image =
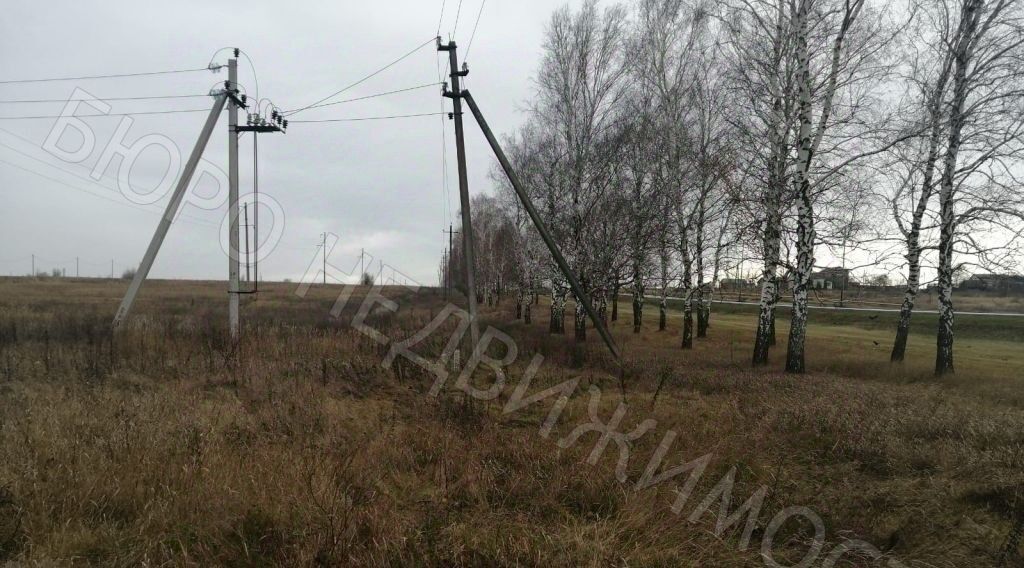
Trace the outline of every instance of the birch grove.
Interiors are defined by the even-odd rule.
[[[630,301],[632,318],[624,325],[636,334],[647,328],[679,334],[679,346],[686,350],[712,333],[711,310],[723,280],[749,282],[756,305],[751,362],[755,366],[770,364],[780,306],[789,314],[784,370],[800,374],[807,369],[808,339],[813,337],[812,275],[827,267],[866,274],[899,257],[903,280],[890,361],[904,360],[919,290],[934,282],[938,291],[936,375],[953,371],[953,274],[970,266],[1018,271],[1024,218],[1019,179],[1024,151],[1024,37],[1019,0],[731,0],[639,0],[629,3],[587,1],[577,8],[562,7],[551,15],[525,123],[505,140],[509,158],[602,320],[616,322],[620,292]],[[580,298],[568,298],[566,281],[542,246],[501,172],[494,169],[495,199],[476,199],[479,295],[485,304],[496,306],[511,293],[514,317],[532,324],[531,310],[544,296],[550,333],[563,334],[566,309],[571,309],[575,340],[586,341],[588,323]],[[658,306],[657,324],[644,317],[647,307]],[[461,262],[458,246],[447,261]]]

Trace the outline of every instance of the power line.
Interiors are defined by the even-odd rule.
[[[98,181],[84,176],[76,172],[58,166],[41,159],[15,147],[4,143],[0,140],[0,145],[42,164],[50,167],[62,173],[75,177],[100,188],[119,195],[123,195],[119,190],[103,184]],[[6,161],[0,160],[1,162],[76,190],[122,205],[129,206],[135,209],[155,214],[160,212],[155,209],[146,209],[144,205],[112,200],[105,196],[95,194],[90,191],[44,175],[40,173]],[[179,216],[183,221],[198,224],[220,228],[218,224],[185,213],[180,211]],[[304,247],[297,247],[290,241],[280,238],[275,246],[305,251]],[[35,142],[8,130],[0,128],[0,131],[23,141],[35,147]],[[113,178],[105,170],[101,177]],[[78,164],[72,164],[89,171],[88,167]],[[154,203],[153,207],[158,207]]]
[[[452,218],[451,207],[451,198],[449,186],[448,170],[447,145],[444,114],[447,113],[441,112],[441,123],[442,155],[442,187],[443,191],[445,220],[450,222]],[[443,112],[443,100],[442,102],[442,110]]]
[[[298,123],[318,123],[341,122],[350,122],[363,121],[408,118],[430,116],[436,116],[446,114],[442,112],[433,112],[429,113],[410,114],[400,115],[379,116],[369,117],[348,118],[334,119],[308,120],[294,120],[289,122]]]
[[[146,100],[171,99],[190,98],[209,97],[209,94],[191,94],[189,95],[170,95],[148,96],[118,97],[96,97],[100,102],[113,101]],[[65,99],[10,99],[4,100],[0,99],[0,104],[39,103],[56,103],[79,102],[90,102],[94,99]]]
[[[452,218],[451,209],[451,198],[448,179],[447,158],[447,147],[445,121],[444,115],[445,107],[444,97],[439,97],[440,101],[441,114],[440,125],[441,129],[442,151],[442,196],[444,200],[444,209],[445,221],[450,223]],[[442,81],[440,65],[440,61],[437,62],[438,82]]]
[[[23,171],[77,191],[123,206],[154,214],[161,215],[159,212],[149,209],[144,208],[136,204],[123,202],[98,193],[94,193],[91,191],[68,183],[2,159],[0,159],[0,163],[19,169]],[[192,221],[214,226],[220,227],[208,222],[197,220]]]
[[[457,9],[456,17],[452,31],[453,36],[457,31],[458,25],[461,13],[462,0],[460,0]]]
[[[395,65],[413,54],[427,45],[435,41],[437,37],[431,37],[430,39],[411,50],[397,59],[364,77],[329,95],[307,106],[296,109],[285,111],[284,114],[289,116],[313,107],[364,82]]]
[[[66,169],[35,156],[8,144],[0,141],[0,147],[4,147],[36,162],[77,178],[111,192],[116,193],[120,192],[101,183],[97,179],[92,179],[70,170]],[[107,176],[105,171],[101,177]],[[13,134],[8,131],[2,130],[9,134]]]
[[[440,36],[440,31],[443,19],[446,2],[446,0],[442,0],[440,14],[438,22],[437,31],[435,35]]]
[[[9,80],[0,80],[0,84],[30,83],[60,81],[81,80],[101,79],[125,77],[134,77],[160,75],[201,71],[216,71],[220,69],[221,65],[211,66],[208,67],[185,69],[146,72],[102,75],[69,77],[44,78]]]
[[[335,105],[365,100],[388,95],[396,94],[431,87],[435,87],[442,84],[439,82],[433,82],[416,86],[395,90],[344,100],[318,104],[312,105],[306,108],[318,108]],[[304,122],[302,121],[292,121],[295,122]]]
[[[13,163],[0,159],[0,162],[70,188],[114,203],[150,213],[161,214],[155,210],[146,208],[139,204],[120,201],[101,194],[96,194],[91,191],[68,183]],[[0,142],[0,146],[5,147],[23,156],[61,172],[94,184],[100,188],[121,195],[118,191],[101,184],[97,181],[88,179],[80,175],[43,160],[7,144]],[[220,228],[215,223],[181,213],[182,217],[192,222]]]
[[[471,34],[466,50],[463,56],[463,61],[467,61],[469,53],[473,43],[477,29],[484,7],[486,4],[486,0],[482,0]]]
[[[84,176],[76,172],[63,168],[34,156],[11,145],[0,142],[0,145],[18,153],[33,160],[83,180],[90,184],[94,184],[118,194],[118,190],[104,186],[99,180]],[[42,147],[35,142],[25,137],[4,128],[0,128],[0,132],[18,139],[34,148]],[[90,172],[92,169],[80,163],[66,162],[67,163]],[[116,180],[116,178],[105,171],[100,176]]]
[[[25,116],[0,117],[0,120],[42,119],[69,118],[117,117],[120,116],[150,115],[202,112],[210,112],[210,109],[187,109],[156,111],[146,111],[122,113],[100,114],[74,115],[47,115]]]

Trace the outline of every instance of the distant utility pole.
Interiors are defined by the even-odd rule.
[[[453,40],[444,46],[438,36],[437,41],[437,51],[448,51],[451,73],[451,92],[445,92],[444,96],[451,98],[453,102],[453,110],[452,117],[455,127],[462,224],[463,252],[466,291],[471,333],[471,350],[475,352],[480,336],[477,315],[475,278],[475,258],[468,181],[462,110],[462,99],[460,78],[468,74],[468,70],[460,70],[458,64],[457,47]]]
[[[443,295],[447,300],[448,294],[447,274],[448,258],[448,251],[444,250],[442,254],[442,265],[440,273],[439,272],[440,285],[443,291]]]
[[[76,278],[79,278],[80,276],[79,265],[79,257],[76,257]]]
[[[323,263],[322,261],[323,269],[322,268],[323,275],[323,282],[325,286],[327,283],[326,260],[326,253],[327,255],[326,246],[326,237],[327,233],[325,232],[321,234],[322,238],[321,249],[322,247]]]
[[[111,263],[111,270],[110,274],[111,274],[110,278],[113,279],[114,277],[114,261],[112,258]]]
[[[452,282],[450,266],[451,262],[453,247],[453,234],[457,234],[461,231],[454,231],[451,223],[448,230],[442,232],[448,234],[448,250],[447,259],[444,266],[445,280],[445,297],[450,299]]]
[[[35,261],[35,256],[36,255],[32,254],[32,263],[31,276],[34,277],[36,276]]]
[[[359,277],[359,284],[361,284],[363,280],[363,276],[365,275],[364,261],[364,257],[365,253],[363,248],[361,248],[360,257],[360,263],[361,269]]]
[[[378,271],[378,275],[376,281],[379,285],[382,285],[381,279],[382,277],[383,268],[383,264],[382,259],[378,259],[379,267]]]

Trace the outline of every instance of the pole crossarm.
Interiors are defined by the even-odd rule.
[[[459,93],[453,93],[456,97],[465,99],[506,175],[515,191],[561,271],[569,282],[577,301],[582,302],[584,308],[609,350],[616,360],[621,360],[620,352],[607,328],[597,315],[587,295],[578,281],[543,222],[514,170],[472,96],[468,90],[463,90]]]

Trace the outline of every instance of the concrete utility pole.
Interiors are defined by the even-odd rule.
[[[475,276],[475,258],[467,171],[461,96],[460,78],[466,75],[469,71],[459,69],[456,43],[452,41],[442,46],[440,37],[437,38],[438,51],[448,51],[451,73],[451,92],[443,94],[453,99],[453,110],[452,117],[455,127],[462,224],[463,251],[466,291],[472,341],[471,349],[475,351],[480,335],[477,314]]]
[[[233,97],[228,101],[229,139],[228,151],[229,171],[229,260],[229,327],[231,339],[237,341],[239,334],[239,198],[238,137],[238,105]],[[237,90],[237,59],[232,58],[228,60],[229,84],[229,90]]]
[[[36,255],[32,254],[32,263],[31,276],[34,278],[36,275],[35,262],[35,256]]]
[[[76,257],[76,278],[78,278],[80,277],[79,262],[79,257]]]
[[[161,245],[179,208],[199,161],[216,125],[218,119],[230,94],[226,90],[217,96],[194,148],[177,183],[176,187],[139,266],[116,314],[113,323],[115,329],[128,314],[140,287],[149,272]],[[111,278],[114,278],[114,261],[111,259]]]
[[[363,278],[365,274],[364,259],[364,250],[365,249],[361,248],[360,257],[360,263],[361,269],[359,277],[359,284],[363,284]]]
[[[239,93],[237,78],[237,59],[241,50],[235,48],[233,58],[229,60],[229,78],[224,84],[224,89],[217,94],[213,106],[179,179],[154,235],[116,314],[113,324],[115,329],[128,314],[139,289],[149,273],[156,255],[183,200],[185,194],[222,111],[230,100],[228,145],[229,153],[229,280],[228,284],[229,306],[229,327],[232,340],[237,340],[239,336],[239,295],[247,292],[240,290],[239,209],[238,139],[242,132],[284,132],[288,123],[275,109],[272,114],[272,123],[254,113],[249,115],[247,126],[238,126],[238,108],[248,108],[246,95]],[[258,280],[258,255],[254,277]],[[255,224],[258,228],[258,208],[257,204]],[[258,254],[259,245],[257,232],[256,246]]]
[[[621,359],[619,351],[610,333],[602,321],[597,315],[588,297],[564,258],[533,205],[519,179],[469,91],[465,91],[461,95],[467,102],[474,116],[506,175],[527,212],[563,274],[569,282],[572,290],[578,302],[582,302],[584,308],[610,351],[617,360]]]

